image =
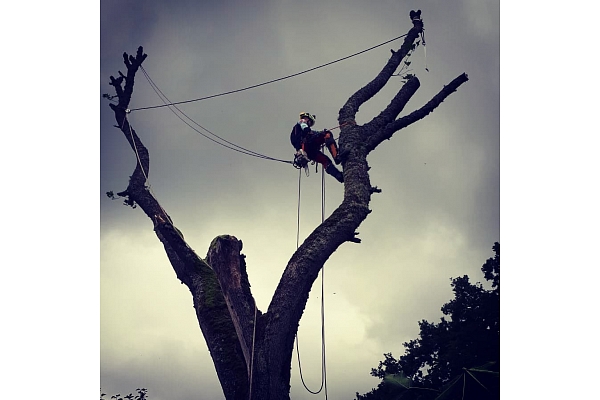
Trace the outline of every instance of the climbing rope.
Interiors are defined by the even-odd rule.
[[[293,74],[254,85],[230,91],[194,99],[176,102],[170,102],[167,104],[134,108],[129,111],[135,111],[152,109],[200,101],[213,98],[235,93],[255,88],[294,77],[334,64],[367,52],[399,39],[408,35],[406,34],[402,35],[366,49],[342,58]]]
[[[421,33],[422,42],[424,50],[424,53],[425,69],[428,73],[429,71],[427,65],[427,61],[426,44],[424,34],[424,28]]]
[[[249,395],[248,399],[251,400],[252,394],[252,389],[253,367],[254,354],[255,346],[255,339],[256,327],[257,311],[256,301],[254,304],[255,308],[254,313],[253,338],[252,339],[252,351],[250,367],[249,374]]]
[[[322,372],[324,384],[325,398],[326,400],[328,398],[327,385],[326,354],[325,339],[325,318],[324,273],[324,264],[321,269],[321,328],[322,350]],[[321,211],[322,223],[324,222],[325,214],[325,172],[324,168],[321,169],[322,187],[322,196]]]
[[[275,161],[292,164],[292,161],[278,159],[258,153],[235,144],[217,135],[205,128],[183,112],[167,98],[150,77],[141,65],[140,68],[152,88],[161,100],[168,106],[173,106],[168,108],[176,116],[189,127],[202,136],[214,142],[215,143],[230,149],[250,156]],[[186,121],[186,119],[211,135],[220,140],[217,140],[203,133]],[[186,118],[184,119],[181,115],[182,115]]]
[[[306,384],[303,377],[301,363],[298,334],[295,335],[296,343],[296,350],[301,381],[305,389],[310,393],[314,395],[318,394],[324,390],[326,400],[328,397],[327,389],[326,366],[325,337],[324,288],[324,265],[321,269],[321,341],[321,356],[322,360],[321,367],[321,384],[319,389],[315,391],[311,390]],[[297,236],[296,240],[297,250],[299,246],[300,213],[301,185],[301,171],[299,171],[298,190],[298,201],[297,224]],[[321,174],[322,172],[321,211],[322,223],[324,222],[325,212],[325,172],[322,167]]]
[[[299,245],[299,238],[300,218],[300,214],[301,194],[301,170],[299,170],[298,189],[297,210],[297,228],[296,247],[298,251]]]
[[[169,110],[178,118],[194,131],[215,143],[230,149],[250,156],[275,161],[291,164],[295,166],[295,162],[293,161],[279,159],[267,156],[262,154],[245,148],[227,140],[217,135],[201,125],[178,108],[176,105],[211,98],[242,91],[275,82],[295,76],[333,64],[366,52],[406,36],[406,34],[389,40],[367,49],[328,63],[294,74],[288,76],[245,88],[197,99],[179,102],[171,102],[168,97],[164,94],[152,79],[141,64],[140,68],[153,90],[163,103],[163,105],[130,109],[125,110],[127,115],[133,111],[161,107],[169,107]],[[208,136],[193,126],[193,124],[214,137]],[[348,123],[345,123],[330,129],[333,130],[342,127]],[[109,95],[103,95],[110,101],[114,101]]]

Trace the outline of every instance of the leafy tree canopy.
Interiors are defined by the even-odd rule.
[[[378,367],[371,370],[371,375],[383,379],[378,388],[362,396],[357,393],[357,400],[394,399],[400,393],[407,394],[405,389],[413,389],[410,399],[434,399],[454,384],[456,378],[464,374],[474,376],[475,372],[488,372],[492,374],[491,381],[496,389],[498,378],[495,374],[499,371],[500,347],[500,246],[497,241],[492,248],[495,253],[494,257],[488,259],[481,268],[485,279],[491,283],[491,290],[486,290],[481,283],[471,284],[467,275],[451,279],[451,284],[455,297],[440,308],[444,315],[438,323],[431,323],[425,320],[419,321],[420,333],[418,338],[404,343],[405,354],[398,359],[394,358],[391,353],[384,354],[385,360],[381,361]],[[410,398],[402,396],[402,400]],[[482,366],[486,368],[475,368]]]
[[[148,396],[147,394],[148,390],[145,388],[137,388],[136,390],[137,394],[130,393],[130,394],[123,396],[120,394],[113,395],[109,398],[112,400],[148,400]],[[101,392],[100,396],[100,400],[108,400],[104,397],[108,395],[106,394]]]

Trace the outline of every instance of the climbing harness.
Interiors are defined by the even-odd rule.
[[[318,172],[318,164],[314,160],[310,160],[307,154],[304,149],[300,149],[295,153],[293,163],[292,161],[293,166],[297,169],[304,169],[306,176],[309,176],[309,171],[308,164],[315,165],[315,172]],[[356,125],[356,121],[350,121],[329,129],[325,129],[325,131],[329,131],[331,133],[332,130],[339,129],[347,125]],[[320,147],[320,151],[324,152],[324,144]],[[332,136],[333,141],[338,140]],[[303,114],[308,114],[309,113],[304,113],[300,114],[302,118]]]

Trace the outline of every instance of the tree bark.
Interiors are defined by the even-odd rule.
[[[383,88],[410,50],[423,29],[422,21],[417,20],[398,51],[394,52],[379,74],[370,82],[351,96],[339,112],[338,121],[342,127],[339,141],[344,175],[344,198],[339,207],[307,237],[288,262],[266,313],[259,312],[251,293],[241,241],[234,237],[226,235],[215,238],[209,248],[206,261],[195,254],[166,212],[148,190],[146,184],[149,168],[149,154],[127,119],[128,107],[133,91],[135,73],[146,57],[141,46],[135,57],[124,54],[127,75],[120,74],[119,78],[110,77],[119,101],[117,105],[111,104],[117,123],[137,156],[138,162],[126,190],[120,193],[129,205],[138,205],[154,223],[154,229],[165,250],[178,278],[191,291],[198,321],[211,355],[226,399],[249,399],[274,400],[289,399],[291,362],[294,339],[313,284],[327,259],[345,242],[361,243],[356,230],[371,211],[369,205],[371,194],[380,191],[370,185],[367,160],[368,154],[397,131],[423,118],[432,111],[450,94],[468,79],[465,73],[455,79],[422,108],[400,119],[396,119],[420,85],[416,77],[409,80],[380,114],[362,126],[356,125],[355,116],[361,106]]]
[[[162,243],[178,279],[187,286],[192,294],[194,306],[199,324],[212,357],[226,399],[244,400],[248,398],[248,385],[246,365],[240,343],[215,273],[206,262],[199,257],[186,243],[181,233],[173,224],[172,220],[147,188],[146,183],[149,170],[149,153],[127,119],[127,112],[133,89],[135,73],[146,57],[141,46],[134,57],[123,54],[128,75],[120,74],[119,78],[110,77],[112,86],[114,86],[119,100],[117,105],[110,104],[118,124],[137,157],[138,162],[129,182],[127,189],[118,194],[126,198],[126,204],[138,205],[153,222],[156,235]],[[121,86],[125,80],[125,87]]]

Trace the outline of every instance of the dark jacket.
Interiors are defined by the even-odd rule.
[[[301,149],[303,143],[307,137],[311,135],[313,132],[307,124],[299,121],[294,127],[290,135],[290,139],[291,143],[294,147],[297,150]]]

